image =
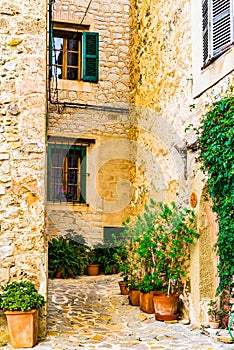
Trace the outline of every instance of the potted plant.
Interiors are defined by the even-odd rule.
[[[108,244],[99,244],[94,247],[95,248],[96,256],[96,261],[101,264],[100,269],[100,270],[104,272],[104,274],[113,274],[118,272],[118,264],[116,260],[115,253],[116,253],[118,248],[115,246],[111,244],[107,245]]]
[[[38,309],[45,305],[45,300],[43,296],[39,294],[35,287],[33,283],[29,281],[16,281],[5,285],[2,287],[2,291],[0,294],[0,307],[4,312],[7,318],[8,325],[12,346],[15,348],[20,348],[33,347],[37,343],[38,339]]]
[[[217,300],[215,300],[211,299],[208,304],[209,308],[208,307],[209,323],[210,328],[214,328],[215,329],[219,328],[220,322],[220,315],[219,313]]]
[[[85,245],[78,242],[71,238],[61,236],[57,238],[52,238],[48,245],[48,262],[49,278],[65,278],[72,277],[83,274],[88,262],[88,247]]]
[[[123,295],[128,295],[129,293],[128,284],[128,280],[130,271],[129,267],[128,254],[127,245],[125,244],[121,244],[123,245],[119,246],[114,254],[114,258],[116,261],[117,262],[121,277],[122,277],[122,280],[118,282],[120,289],[120,293]]]
[[[139,284],[138,287],[139,292],[140,290],[139,302],[140,300],[140,309],[145,312],[151,314],[155,312],[154,308],[153,297],[154,295],[158,295],[162,294],[162,281],[157,274],[155,272],[151,274],[146,274],[143,279]]]
[[[135,306],[140,306],[140,297],[139,282],[136,276],[132,275],[128,285],[129,291],[129,301],[130,305]]]
[[[73,197],[74,197],[73,193],[69,190],[67,190],[67,191],[63,189],[64,190],[60,190],[58,195],[57,198],[58,200],[63,201],[72,201]]]
[[[100,270],[101,261],[102,257],[102,249],[99,247],[93,247],[89,248],[88,256],[87,273],[90,276],[96,276],[99,274]]]
[[[190,246],[199,235],[194,227],[195,217],[194,212],[186,208],[179,208],[173,201],[170,205],[161,203],[157,204],[154,227],[157,232],[158,247],[159,251],[155,258],[159,258],[156,263],[156,269],[163,274],[163,289],[167,292],[163,295],[157,295],[153,297],[155,310],[156,319],[161,320],[170,320],[177,319],[178,315],[177,311],[179,303],[179,287],[183,284],[183,280],[186,276],[186,272],[189,264],[189,258]]]
[[[166,293],[153,297],[155,310],[157,319],[161,318],[172,319],[178,318],[177,308],[179,301],[178,287],[181,285],[183,279],[186,275],[189,259],[189,247],[199,235],[193,227],[195,219],[194,212],[185,208],[180,208],[173,202],[170,204],[157,203],[151,199],[148,205],[145,205],[143,213],[137,216],[133,222],[128,221],[124,231],[127,237],[131,239],[135,244],[137,255],[137,260],[141,266],[143,288],[145,288],[144,284],[147,282],[146,288],[154,289],[153,282],[158,279],[162,282],[162,290]]]

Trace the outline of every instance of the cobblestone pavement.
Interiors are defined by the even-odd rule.
[[[216,329],[209,336],[201,334],[201,330],[195,329],[190,325],[185,326],[179,323],[167,323],[156,321],[154,315],[144,313],[137,307],[129,306],[128,296],[120,295],[119,287],[117,282],[121,279],[118,275],[112,275],[108,276],[100,275],[96,277],[84,276],[74,279],[61,280],[55,279],[49,281],[48,327],[48,336],[46,340],[41,341],[35,346],[35,350],[44,350],[55,349],[59,350],[76,349],[113,349],[117,350],[132,349],[149,350],[147,349],[182,350],[198,349],[207,350],[222,349],[229,350],[234,349],[234,344],[226,344],[217,340]],[[3,349],[11,349],[10,345]]]

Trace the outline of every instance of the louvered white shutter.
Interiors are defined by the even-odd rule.
[[[233,23],[234,25],[233,16],[233,0],[202,0],[202,24],[203,46],[203,62],[204,66],[211,60],[223,52],[232,45],[234,40],[233,31]]]
[[[226,50],[233,42],[233,25],[232,0],[213,0],[212,3],[212,53],[211,51],[212,56],[215,56]]]

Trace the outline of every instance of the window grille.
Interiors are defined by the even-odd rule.
[[[86,146],[72,143],[65,143],[59,142],[55,142],[49,143],[48,150],[48,162],[47,166],[48,170],[48,186],[47,190],[48,196],[48,200],[52,201],[69,202],[85,202],[86,192]]]

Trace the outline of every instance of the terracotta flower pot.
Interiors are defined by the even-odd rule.
[[[138,290],[129,290],[129,301],[130,305],[135,306],[139,306],[140,304],[140,291]]]
[[[118,284],[119,282],[120,291],[121,295],[128,295],[129,293],[129,291],[125,282],[123,281],[119,281]]]
[[[153,314],[155,312],[154,307],[153,300],[153,296],[157,294],[162,294],[162,292],[160,291],[151,291],[146,293],[140,292],[140,309],[145,312],[149,314]]]
[[[4,312],[7,318],[9,332],[10,334],[11,343],[14,348],[28,348],[32,347],[37,344],[38,338],[38,310],[32,310],[27,312],[17,311],[6,311]]]
[[[220,325],[220,321],[217,321],[209,320],[209,324],[210,328],[214,329],[218,329]]]
[[[174,320],[178,319],[178,312],[177,314],[178,309],[179,299],[179,295],[177,294],[168,296],[164,294],[160,294],[162,295],[155,295],[153,296],[153,300],[155,312],[155,318],[158,320],[163,321],[170,320]]]
[[[55,276],[55,278],[63,278],[62,268],[58,268],[56,271]]]
[[[97,276],[99,273],[100,264],[88,264],[87,269],[87,274],[90,276]]]

